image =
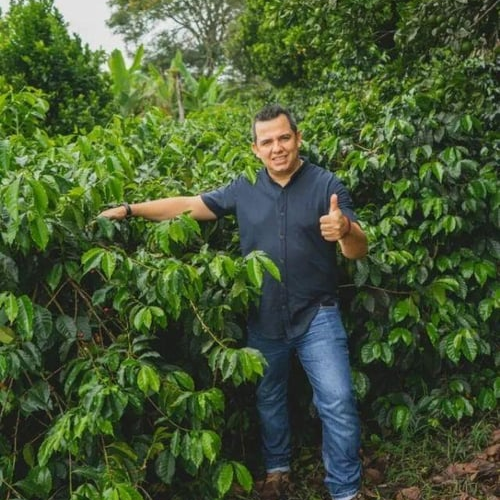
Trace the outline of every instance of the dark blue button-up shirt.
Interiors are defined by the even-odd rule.
[[[350,195],[339,179],[332,173],[305,160],[303,164],[284,187],[273,181],[264,168],[258,173],[256,184],[252,184],[246,177],[241,176],[227,186],[201,195],[204,202],[217,217],[235,213],[240,233],[241,250],[244,256],[255,250],[263,250],[274,262],[281,272],[281,282],[277,281],[265,273],[261,301],[249,312],[248,325],[253,333],[268,338],[296,337],[304,333],[315,315],[320,304],[337,300],[337,271],[335,243],[328,242],[321,236],[319,218],[329,212],[331,194],[337,194],[339,207],[352,221],[356,220]]]

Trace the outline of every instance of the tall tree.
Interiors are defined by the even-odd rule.
[[[223,60],[223,46],[227,37],[229,26],[242,9],[245,0],[108,0],[113,12],[108,24],[115,32],[123,36],[126,41],[136,45],[142,43],[153,48],[145,50],[147,58],[166,68],[179,49],[183,52],[186,63],[200,72],[210,75]]]
[[[44,92],[50,104],[45,124],[54,132],[68,133],[80,129],[89,129],[94,125],[106,121],[108,116],[107,110],[112,98],[109,79],[100,69],[104,59],[104,53],[91,51],[88,45],[83,46],[80,37],[68,34],[67,25],[62,16],[53,4],[53,0],[13,0],[6,15],[0,19],[0,74],[7,84],[18,90],[28,87],[34,87]]]

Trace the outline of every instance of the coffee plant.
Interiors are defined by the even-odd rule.
[[[243,345],[242,319],[250,302],[257,299],[265,270],[278,278],[276,266],[260,252],[238,258],[231,224],[222,221],[220,230],[198,224],[187,216],[157,225],[138,220],[119,224],[95,217],[107,203],[200,191],[217,181],[229,180],[240,168],[249,170],[248,154],[233,122],[225,121],[225,130],[210,130],[195,121],[179,126],[154,110],[139,119],[129,121],[118,119],[109,127],[78,138],[49,137],[39,128],[30,135],[11,134],[0,143],[2,178],[2,241],[0,254],[3,290],[0,295],[1,463],[2,495],[6,498],[147,498],[174,493],[199,498],[221,498],[236,481],[247,491],[253,482],[246,467],[223,452],[222,440],[227,420],[235,409],[227,407],[223,387],[255,382],[263,369],[262,356]],[[23,127],[30,132],[40,117],[33,113],[24,117]],[[21,103],[31,95],[20,94],[13,101]],[[13,106],[10,96],[5,97],[4,106]],[[223,167],[234,162],[233,171]],[[2,127],[13,131],[8,122]]]

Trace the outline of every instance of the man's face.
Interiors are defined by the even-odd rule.
[[[254,153],[264,164],[272,178],[277,181],[287,181],[291,176],[300,166],[299,151],[301,140],[301,132],[293,132],[286,115],[279,115],[277,118],[266,121],[256,121],[255,126],[256,139],[252,147]]]

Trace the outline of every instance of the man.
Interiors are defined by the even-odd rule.
[[[312,386],[314,403],[323,426],[323,459],[326,472],[325,484],[334,500],[349,500],[357,496],[360,488],[361,468],[359,457],[360,429],[350,374],[346,333],[342,324],[338,307],[336,247],[349,259],[361,258],[367,254],[367,238],[358,223],[348,192],[336,176],[299,156],[302,135],[289,111],[277,105],[269,105],[254,116],[252,152],[264,163],[254,185],[242,175],[227,186],[198,196],[176,197],[120,206],[102,212],[102,216],[118,219],[133,215],[156,221],[169,219],[187,211],[196,220],[213,220],[231,213],[236,215],[240,234],[241,248],[244,255],[254,250],[263,250],[279,267],[282,279],[278,282],[270,276],[265,276],[261,300],[248,317],[248,345],[261,351],[267,362],[264,375],[257,388],[257,406],[261,422],[262,446],[267,475],[258,485],[262,500],[278,500],[288,487],[291,453],[287,398],[287,388],[291,353],[295,351]]]

